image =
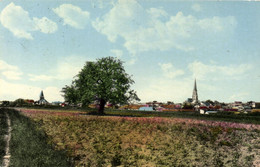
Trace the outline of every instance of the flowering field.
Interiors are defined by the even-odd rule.
[[[59,150],[66,150],[67,154],[72,160],[75,166],[115,166],[119,165],[124,166],[244,166],[260,166],[260,125],[226,122],[211,121],[181,118],[143,117],[96,116],[85,115],[81,112],[69,111],[28,110],[22,109],[22,113],[32,119],[46,132],[49,137],[49,143],[53,145]]]

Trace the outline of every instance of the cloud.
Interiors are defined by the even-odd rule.
[[[72,80],[79,72],[83,67],[85,64],[87,60],[85,57],[77,56],[71,56],[67,57],[64,57],[58,64],[57,70],[56,68],[57,73],[56,77],[60,79],[68,79]],[[92,59],[88,59],[88,61],[93,61]]]
[[[63,88],[60,88],[52,86],[49,86],[43,89],[43,90],[45,98],[48,102],[59,101],[64,101],[64,99],[61,95],[61,89]]]
[[[58,28],[56,23],[52,21],[45,17],[44,17],[40,19],[36,18],[33,18],[34,24],[35,22],[36,29],[44,33],[52,33],[56,31],[57,29]]]
[[[164,102],[171,101],[177,102],[181,102],[185,101],[188,97],[191,97],[192,93],[193,85],[193,81],[184,79],[178,80],[170,80],[167,78],[159,77],[151,79],[152,78],[150,78],[148,83],[146,78],[144,81],[136,81],[143,85],[144,86],[136,88],[137,93],[142,102],[146,102],[155,100]],[[144,82],[142,83],[139,82]]]
[[[112,49],[109,51],[114,54],[118,59],[122,57],[123,55],[123,51],[122,50]]]
[[[202,100],[212,99],[213,100],[224,101],[245,100],[252,96],[250,92],[252,88],[251,87],[250,81],[246,80],[252,74],[253,66],[249,64],[237,64],[225,65],[214,63],[210,63],[206,64],[202,62],[198,61],[194,61],[188,65],[187,69],[176,69],[172,63],[160,63],[158,64],[162,71],[162,75],[148,77],[135,78],[135,82],[138,84],[135,89],[142,102],[157,100],[165,102],[167,101],[182,102],[191,97],[194,84],[194,79],[197,78],[197,84],[199,99]],[[248,90],[248,94],[243,93]]]
[[[157,19],[163,17],[161,18],[166,17],[168,16],[168,13],[162,9],[155,8],[151,8],[147,10],[147,13],[152,16],[152,17]]]
[[[182,12],[179,12],[175,15],[170,16],[167,12],[160,8],[152,8],[145,10],[136,0],[119,0],[108,13],[92,22],[93,27],[99,32],[107,37],[110,42],[116,42],[119,37],[124,39],[124,46],[132,55],[136,55],[137,53],[154,50],[158,50],[163,51],[173,49],[181,50],[186,52],[194,50],[216,42],[216,40],[221,40],[228,39],[236,26],[236,20],[234,16],[205,18],[200,19],[190,15],[185,16]]]
[[[191,9],[197,12],[200,12],[202,9],[200,5],[198,4],[193,4],[191,8],[193,8]]]
[[[8,79],[11,80],[19,80],[22,78],[20,76],[24,73],[17,71],[3,71],[2,74],[3,75]]]
[[[162,72],[163,70],[163,75],[168,78],[172,79],[176,77],[180,76],[184,74],[184,71],[182,70],[175,69],[171,63],[167,63],[163,64],[159,63],[159,67],[160,65]]]
[[[39,75],[29,74],[27,75],[31,78],[28,80],[33,81],[50,81],[56,78],[54,76],[44,75]]]
[[[28,80],[35,81],[47,81],[60,80],[64,80],[68,79],[72,80],[79,72],[83,67],[86,61],[86,58],[79,56],[67,56],[69,57],[64,57],[58,61],[57,66],[49,71],[50,74],[34,75],[36,74],[29,74],[27,75],[31,78]]]
[[[11,83],[4,80],[0,79],[0,93],[1,91],[0,98],[2,100],[8,100],[13,101],[19,98],[39,100],[39,96],[42,89],[43,91],[44,91],[45,99],[49,101],[49,102],[56,101],[62,101],[64,100],[60,92],[61,88],[53,87],[51,86],[44,88],[37,87],[26,84],[27,85],[23,84]]]
[[[104,0],[106,1],[102,0],[94,0],[96,1],[91,1],[93,9],[94,8],[98,8],[102,9],[107,7],[111,7],[109,6],[113,5],[113,0]]]
[[[18,67],[11,65],[2,60],[0,60],[0,70],[18,70]]]
[[[145,12],[143,8],[135,1],[131,0],[127,1],[128,0],[119,0],[110,11],[101,18],[97,18],[97,20],[92,23],[93,27],[99,32],[107,36],[108,40],[112,42],[115,42],[118,37],[119,36],[123,36],[121,37],[126,38],[130,35],[127,33],[132,33],[137,29],[143,24],[144,20],[146,20],[145,16]]]
[[[84,29],[87,24],[89,20],[90,15],[88,11],[83,11],[80,7],[69,4],[63,4],[58,7],[53,9],[52,9],[57,15],[63,19],[64,23],[64,25],[68,25],[78,29]]]
[[[9,64],[2,60],[0,60],[0,71],[2,75],[6,78],[10,80],[19,80],[21,79],[21,75],[23,74],[17,66],[14,66]]]
[[[231,95],[228,100],[231,101],[243,101],[249,97],[249,93],[245,92],[238,92],[238,93]]]
[[[189,69],[192,73],[193,74],[193,78],[197,78],[201,80],[205,80],[210,78],[212,80],[218,80],[227,78],[231,79],[240,79],[242,75],[246,74],[248,71],[252,69],[252,65],[248,64],[232,65],[226,66],[222,65],[218,65],[210,63],[209,64],[205,64],[199,61],[194,61],[194,62],[189,64],[188,67]]]
[[[11,3],[5,7],[2,11],[1,13],[0,20],[3,26],[13,33],[16,37],[20,38],[33,39],[33,38],[30,32],[37,31],[39,31],[43,33],[53,33],[57,30],[57,26],[55,22],[52,21],[45,17],[44,17],[40,19],[35,17],[32,20],[29,16],[29,13],[22,8],[21,6],[17,6],[13,3]]]
[[[137,59],[137,58],[132,57],[128,62],[127,60],[127,64],[130,65],[134,65],[136,63]]]

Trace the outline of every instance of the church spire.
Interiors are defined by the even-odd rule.
[[[40,100],[44,99],[44,96],[43,91],[41,91],[40,96]]]
[[[198,103],[198,97],[197,88],[196,79],[195,79],[193,92],[192,97],[192,103]]]

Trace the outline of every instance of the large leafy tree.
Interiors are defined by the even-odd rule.
[[[73,81],[71,86],[65,86],[62,90],[66,101],[76,103],[81,103],[85,105],[89,104],[97,100],[99,101],[99,114],[104,114],[104,107],[107,102],[114,104],[125,104],[133,100],[139,100],[138,96],[137,96],[135,91],[130,89],[130,87],[134,82],[129,75],[125,72],[122,61],[118,59],[111,57],[105,57],[97,60],[96,62],[86,62],[85,66],[82,69]]]
[[[79,93],[78,93],[74,83],[73,82],[71,86],[67,86],[67,84],[63,89],[62,87],[63,96],[66,102],[71,103],[69,104],[73,104],[77,103],[77,102],[79,98]]]

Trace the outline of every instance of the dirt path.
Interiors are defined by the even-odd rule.
[[[6,167],[7,167],[9,166],[10,158],[11,157],[9,147],[11,136],[11,123],[9,115],[6,113],[5,113],[7,118],[8,130],[7,136],[6,134],[5,137],[6,143],[5,152],[5,156],[3,158],[3,165],[1,166]]]

